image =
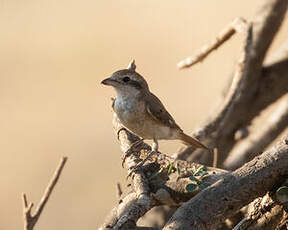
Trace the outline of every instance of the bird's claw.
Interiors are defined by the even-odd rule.
[[[124,168],[124,164],[127,158],[130,154],[127,154],[127,151],[124,153],[122,159],[123,157],[122,161],[121,166],[122,164],[122,168]]]
[[[117,132],[117,137],[119,141],[120,132],[124,130],[125,131],[127,130],[123,127],[121,127]]]
[[[124,168],[124,164],[128,156],[130,156],[133,152],[134,148],[138,146],[139,144],[143,142],[144,139],[142,138],[136,141],[132,144],[131,145],[129,148],[124,154],[122,161],[122,168]],[[122,128],[118,131],[119,132],[120,132]]]
[[[151,151],[146,158],[141,161],[140,163],[135,166],[131,168],[131,170],[128,175],[127,178],[128,178],[134,173],[148,161],[146,160],[148,160],[154,155],[160,153],[157,151]]]

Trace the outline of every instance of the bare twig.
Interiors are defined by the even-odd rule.
[[[244,85],[242,82],[246,80],[246,72],[245,68],[249,57],[249,51],[251,47],[252,41],[252,27],[247,24],[242,23],[241,28],[242,28],[241,32],[245,34],[245,38],[243,43],[242,50],[240,57],[238,61],[237,65],[231,85],[227,95],[222,105],[217,109],[219,110],[213,113],[213,118],[208,120],[204,125],[193,133],[196,138],[201,140],[205,138],[209,135],[217,130],[221,130],[221,126],[225,125],[225,119],[227,115],[230,111],[234,109],[235,103],[235,98],[239,96],[242,92]],[[178,158],[183,159],[183,154],[187,155],[186,151],[184,151],[178,155]],[[214,147],[213,145],[209,147]],[[231,23],[234,24],[236,23]]]
[[[215,39],[211,41],[207,44],[202,47],[195,55],[188,57],[184,60],[180,61],[177,65],[180,69],[191,67],[193,65],[204,60],[213,50],[215,50],[231,37],[237,32],[244,30],[242,29],[246,30],[247,25],[246,21],[242,18],[236,18],[218,34]]]
[[[265,71],[263,71],[263,61],[270,45],[281,25],[287,9],[288,1],[286,0],[266,0],[262,6],[253,22],[253,42],[251,47],[249,60],[247,64],[246,80],[245,80],[242,93],[239,97],[235,99],[235,107],[233,111],[226,116],[226,121],[221,132],[217,136],[216,140],[217,144],[222,146],[219,150],[221,158],[220,162],[225,158],[236,143],[233,139],[235,131],[243,127],[248,126],[253,119],[265,108],[284,94],[281,90],[277,91],[280,84],[279,83],[272,85],[271,82],[266,82],[267,78],[264,80]],[[264,85],[266,86],[265,91],[261,91]],[[269,95],[268,97],[267,90],[269,88]],[[268,87],[263,83],[268,83]],[[286,84],[286,93],[288,87]],[[246,105],[250,105],[248,109]],[[278,94],[278,97],[274,97]]]
[[[67,157],[62,157],[58,167],[57,168],[54,173],[54,174],[45,190],[45,191],[36,209],[35,214],[31,213],[33,205],[33,203],[28,204],[27,197],[25,193],[23,193],[22,197],[23,201],[23,205],[24,225],[24,230],[33,230],[33,229],[39,218],[54,188],[57,183],[67,159]]]
[[[117,199],[120,199],[122,194],[123,194],[121,186],[119,182],[117,184]]]
[[[218,160],[218,149],[216,148],[214,148],[213,153],[213,167],[216,168],[217,168]]]
[[[232,110],[229,103],[221,106],[220,113],[214,113],[209,121],[201,128],[195,131],[194,134],[197,138],[208,143],[209,147],[218,147],[219,153],[219,159],[220,165],[227,156],[236,143],[234,136],[235,132],[241,128],[249,126],[251,121],[264,109],[286,93],[288,89],[287,66],[288,61],[284,59],[264,68],[262,66],[266,53],[282,22],[287,8],[288,0],[266,0],[253,23],[253,41],[249,50],[249,57],[245,66],[245,77],[241,81],[241,90],[237,90],[238,92],[237,96],[233,98]],[[199,151],[201,156],[204,156],[200,162],[208,164],[212,164],[212,157],[207,156],[203,151]],[[225,99],[226,103],[231,94],[228,94]],[[219,117],[222,113],[221,111],[225,111],[224,116]],[[214,129],[218,131],[213,133]]]
[[[283,217],[281,221],[277,227],[276,230],[287,230],[288,228],[288,214],[286,211],[283,215]]]
[[[246,64],[248,60],[249,56],[249,52],[251,47],[252,41],[252,27],[247,27],[246,34],[240,58],[239,58],[238,62],[232,82],[230,88],[222,105],[216,113],[213,120],[207,123],[200,129],[195,133],[194,132],[195,137],[200,138],[200,140],[204,136],[217,130],[220,130],[228,113],[234,108],[235,104],[235,98],[241,94],[244,84],[241,82],[245,80],[246,76],[245,77],[246,71]]]

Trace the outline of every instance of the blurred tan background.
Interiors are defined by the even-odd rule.
[[[125,184],[125,170],[121,168],[119,147],[111,125],[112,114],[110,97],[116,95],[111,88],[100,85],[100,81],[116,70],[126,67],[131,58],[136,58],[137,69],[148,81],[153,92],[158,95],[183,129],[188,132],[204,121],[207,114],[212,108],[228,78],[237,57],[241,39],[238,35],[209,57],[205,62],[185,71],[178,71],[175,64],[183,58],[190,55],[203,44],[211,39],[237,15],[251,20],[261,1],[204,0],[200,1],[134,0],[108,0],[104,1],[81,0],[39,1],[0,0],[0,151],[1,155],[0,168],[0,230],[22,229],[22,212],[21,193],[26,192],[29,200],[38,203],[47,184],[62,155],[67,155],[69,159],[62,176],[36,227],[43,230],[60,229],[96,229],[116,201],[116,181]],[[287,20],[271,50],[278,47],[288,35]],[[181,144],[161,142],[160,149],[173,153]]]

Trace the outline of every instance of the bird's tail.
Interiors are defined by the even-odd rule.
[[[202,148],[210,150],[210,149],[203,144],[201,142],[194,138],[190,136],[185,134],[186,133],[180,133],[179,139],[184,142],[184,144],[195,147],[196,148]]]

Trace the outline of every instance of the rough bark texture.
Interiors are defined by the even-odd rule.
[[[226,218],[231,216],[236,213],[239,209],[248,204],[256,198],[265,195],[266,191],[270,191],[275,186],[283,180],[288,173],[288,135],[284,140],[280,142],[275,146],[254,159],[236,171],[229,174],[224,178],[214,184],[181,206],[175,213],[164,228],[165,230],[169,229],[178,230],[193,229],[197,230],[206,229],[215,229],[219,223],[223,222]],[[197,206],[197,212],[194,211]]]
[[[283,132],[288,125],[288,93],[278,102],[277,107],[269,117],[263,126],[260,127],[253,133],[246,138],[245,138],[238,143],[237,147],[232,150],[227,158],[224,162],[224,166],[228,169],[233,170],[239,167],[248,161],[252,159],[261,152],[276,138]]]

